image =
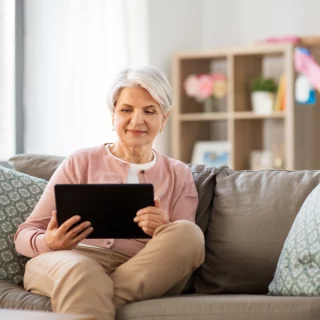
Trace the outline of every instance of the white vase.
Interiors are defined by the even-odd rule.
[[[273,108],[275,100],[275,94],[270,92],[260,91],[255,91],[257,92],[252,92],[251,97],[252,109],[255,113],[260,114],[269,114],[273,112]]]

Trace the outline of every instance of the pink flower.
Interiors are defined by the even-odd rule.
[[[184,84],[184,88],[186,92],[187,96],[193,97],[197,97],[199,93],[199,82],[197,76],[193,74],[191,74],[185,79]]]
[[[213,91],[213,79],[211,75],[206,74],[202,74],[198,77],[199,83],[199,92],[198,97],[203,100],[211,96]]]

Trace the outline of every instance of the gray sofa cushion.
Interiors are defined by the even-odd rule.
[[[36,154],[31,154],[26,153],[22,154],[19,154],[12,157],[8,160],[13,169],[20,172],[46,180],[49,180],[54,172],[60,164],[64,159],[64,157]]]
[[[199,203],[196,214],[196,224],[200,227],[204,234],[206,233],[210,216],[212,210],[215,185],[215,177],[217,173],[220,169],[203,165],[198,165],[190,164],[189,166],[192,172],[193,178],[195,182],[198,194],[199,199]],[[182,293],[189,293],[194,292],[194,283],[197,271],[196,269],[193,273],[187,283]]]
[[[196,165],[190,164],[189,166],[192,172],[193,178],[195,182],[198,194],[199,200],[199,204],[197,209],[196,218],[196,224],[201,228],[204,233],[206,233],[211,212],[212,212],[213,200],[214,193],[215,187],[215,176],[222,168],[209,167],[204,165]]]
[[[116,317],[117,320],[189,320],[209,320],[213,319],[218,320],[256,320],[285,319],[296,320],[318,320],[320,312],[320,297],[279,297],[244,295],[223,295],[219,296],[211,295],[183,295],[174,297],[165,297],[157,299],[153,299],[132,303],[117,310]],[[0,308],[32,310],[47,311],[52,311],[51,307],[50,300],[46,297],[24,291],[21,287],[5,281],[0,281]]]
[[[196,292],[203,293],[237,293],[262,294],[268,292],[268,285],[272,280],[280,253],[291,226],[301,206],[308,195],[316,185],[320,183],[320,171],[278,171],[274,170],[256,171],[246,171],[236,172],[225,168],[216,175],[216,185],[213,211],[210,217],[209,225],[206,237],[206,258],[197,275],[195,285]]]
[[[320,312],[320,297],[307,298],[305,297],[275,297],[251,295],[222,295],[218,296],[206,295],[190,295],[188,296],[183,296],[155,299],[132,303],[117,310],[116,320],[121,320],[209,320],[268,320],[272,319],[291,320],[318,320]]]
[[[5,281],[0,280],[0,309],[4,308],[11,309],[20,309],[33,310],[50,311],[52,310],[51,306],[50,299],[44,296],[27,292],[21,287],[11,282]]]

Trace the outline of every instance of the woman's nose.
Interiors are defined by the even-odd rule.
[[[135,111],[137,112],[133,112],[132,116],[131,121],[133,124],[140,124],[144,122],[143,117],[143,113],[139,111]]]

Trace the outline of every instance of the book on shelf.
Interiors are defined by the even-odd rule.
[[[282,74],[280,78],[277,92],[274,107],[274,111],[277,112],[284,111],[285,109],[285,105],[286,87],[286,79],[284,74]]]

